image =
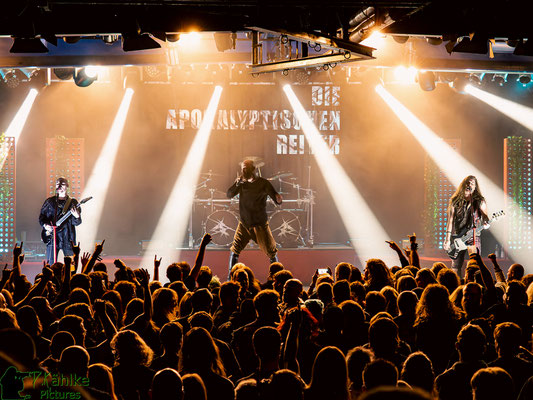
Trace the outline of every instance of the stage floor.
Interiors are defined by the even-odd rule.
[[[313,248],[280,249],[278,255],[280,262],[293,273],[294,277],[301,280],[304,285],[309,285],[314,272],[318,268],[325,268],[329,266],[333,270],[339,262],[350,262],[362,270],[363,269],[353,248],[346,246],[317,246]],[[215,274],[223,281],[227,279],[229,256],[229,250],[224,248],[214,248],[208,247],[205,254],[203,265],[209,266]],[[241,255],[239,260],[252,268],[257,279],[264,283],[268,274],[269,260],[259,249],[246,249]],[[103,262],[108,266],[108,271],[112,278],[115,268],[112,262],[119,257],[130,267],[134,269],[140,267],[142,255],[109,255],[103,254]],[[41,271],[43,263],[37,256],[29,260],[25,261],[22,266],[22,271],[32,283],[36,275]],[[193,265],[198,249],[187,249],[180,249],[179,259]],[[421,256],[421,267],[431,267],[434,262],[440,261],[450,266],[450,258],[427,257]],[[511,264],[510,260],[499,260],[500,265],[505,272]],[[165,272],[166,266],[163,261],[161,280],[165,280]],[[485,258],[486,265],[492,270],[492,263]],[[151,271],[153,265],[142,265]]]

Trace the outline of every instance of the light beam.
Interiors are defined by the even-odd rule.
[[[408,109],[388,92],[382,85],[377,85],[375,90],[400,120],[404,124],[443,172],[456,188],[467,175],[473,175],[477,178],[490,210],[489,217],[492,212],[511,209],[523,214],[521,216],[527,216],[527,211],[523,209],[509,197],[505,195],[504,191],[493,182],[477,168],[456,152]],[[526,268],[529,263],[529,256],[523,252],[510,248],[506,242],[506,236],[504,230],[504,223],[497,222],[491,227],[491,231],[512,258]]]
[[[385,241],[390,240],[390,236],[384,230],[347,174],[338,161],[331,153],[318,130],[301,104],[290,85],[285,85],[283,89],[301,125],[305,136],[314,154],[315,158],[346,229],[351,239],[355,250],[361,262],[365,262],[368,258],[382,258],[390,267],[398,263],[398,259],[389,254],[387,257],[388,247]]]
[[[492,94],[475,87],[469,84],[465,86],[465,92],[484,102],[499,111],[533,132],[533,109],[517,103]]]
[[[81,242],[81,247],[90,251],[93,249],[111,177],[123,130],[128,112],[134,92],[130,87],[125,92],[122,100],[104,145],[96,162],[83,192],[82,198],[92,196],[95,198],[83,208],[82,217],[83,223],[79,228],[78,240]]]
[[[175,246],[181,246],[187,231],[188,224],[196,189],[212,128],[222,91],[222,86],[216,86],[198,131],[186,158],[159,220],[149,245],[141,262],[141,266],[152,271],[154,255],[161,257],[166,265],[179,260],[180,250]]]

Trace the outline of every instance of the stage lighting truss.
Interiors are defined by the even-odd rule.
[[[16,200],[15,141],[15,137],[5,137],[3,134],[0,138],[0,156],[2,166],[0,170],[0,257],[5,256],[11,253],[14,244],[16,240],[15,232]]]
[[[505,172],[504,189],[506,195],[514,201],[508,203],[506,238],[507,244],[510,249],[523,250],[531,250],[532,246],[532,191],[531,171],[532,163],[532,147],[531,139],[518,136],[513,136],[504,139],[504,168]],[[518,207],[527,212],[522,212],[516,207]]]
[[[267,29],[260,27],[249,27],[252,31],[252,63],[250,69],[251,74],[257,74],[281,71],[287,74],[289,70],[312,67],[321,67],[326,70],[340,63],[344,63],[374,59],[372,53],[376,49],[339,38],[314,33],[300,32],[291,32],[280,29]],[[279,40],[279,54],[282,60],[263,62],[263,45],[273,38]],[[314,56],[310,56],[309,52],[316,52]]]

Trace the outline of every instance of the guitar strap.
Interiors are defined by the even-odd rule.
[[[69,210],[71,202],[72,202],[72,197],[71,199],[68,195],[67,197],[63,208],[61,215],[63,215]]]

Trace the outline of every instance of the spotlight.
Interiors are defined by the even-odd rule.
[[[90,85],[96,80],[97,80],[97,75],[94,75],[94,70],[90,68],[86,67],[85,67],[75,71],[73,77],[75,84],[80,87],[86,87]],[[92,75],[94,76],[90,76],[89,73]]]
[[[236,33],[214,32],[214,38],[217,50],[220,52],[223,52],[227,50],[235,49],[236,43]]]
[[[507,79],[507,74],[495,74],[491,80],[499,86],[503,86],[506,83]]]
[[[470,74],[469,78],[469,82],[476,85],[480,86],[482,83],[482,79],[483,81],[484,74]]]
[[[467,77],[463,75],[458,75],[454,80],[451,85],[457,92],[461,94],[465,94],[466,93],[465,88],[470,82],[468,77]]]
[[[102,41],[108,45],[111,45],[117,41],[118,41],[119,37],[119,35],[113,34],[111,35],[106,35],[102,36]]]
[[[69,44],[73,44],[78,43],[81,38],[81,36],[64,36],[63,38],[64,42],[68,43]]]
[[[524,86],[530,83],[531,81],[531,75],[527,74],[523,74],[518,77],[518,81]]]
[[[20,80],[17,76],[16,72],[14,69],[10,69],[5,72],[2,71],[1,75],[7,87],[13,89],[19,86],[20,82]]]
[[[122,35],[122,47],[125,52],[161,48],[161,45],[152,38],[151,38],[149,34],[136,34],[132,35],[128,34]]]
[[[14,38],[12,47],[10,49],[10,53],[47,53],[48,49],[42,42],[39,38]]]
[[[100,68],[96,66],[89,66],[85,67],[85,73],[89,78],[93,78],[97,79]]]
[[[75,72],[75,68],[71,67],[66,67],[68,68],[54,68],[53,71],[57,78],[61,80],[68,80],[73,78]]]
[[[418,75],[418,81],[420,88],[424,91],[433,91],[436,87],[436,83],[435,74],[431,71],[419,71],[417,77]]]
[[[170,33],[166,34],[166,41],[171,42],[169,43],[174,43],[179,41],[180,39],[180,34],[178,33]]]
[[[397,66],[394,71],[394,75],[397,81],[402,84],[410,84],[415,83],[415,79],[417,75],[417,70],[416,68],[411,66],[407,68],[404,66]]]

